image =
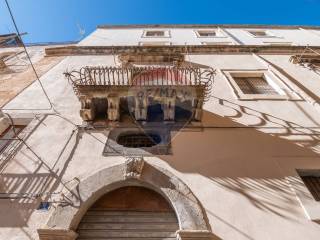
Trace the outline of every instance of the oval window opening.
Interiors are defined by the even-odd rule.
[[[160,143],[161,142],[161,138],[158,134],[150,133],[127,133],[129,134],[124,134],[119,136],[117,139],[117,143],[125,147],[130,148],[146,148],[154,146]]]

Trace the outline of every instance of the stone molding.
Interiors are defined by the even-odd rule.
[[[53,47],[45,49],[46,56],[67,56],[90,55],[98,55],[139,54],[143,54],[147,55],[151,53],[154,54],[162,54],[166,55],[171,54],[186,54],[185,45],[175,45],[173,46],[105,46],[73,46]],[[277,54],[301,54],[301,52],[305,50],[306,46],[294,46],[250,45],[188,45],[188,54],[201,54],[240,53],[244,53]],[[320,51],[320,47],[316,46],[311,47],[316,51]]]
[[[40,240],[74,240],[77,238],[78,234],[75,232],[71,230],[55,229],[38,229],[38,233],[39,237]]]
[[[193,230],[180,230],[178,231],[177,232],[177,240],[221,240],[221,239],[209,231]]]
[[[105,194],[120,187],[131,186],[139,186],[148,188],[157,192],[163,196],[170,204],[176,213],[179,223],[180,233],[181,239],[193,239],[189,237],[185,238],[186,234],[182,231],[187,231],[191,237],[191,231],[202,231],[202,233],[196,232],[202,236],[209,236],[211,232],[205,213],[198,200],[189,188],[179,179],[171,173],[166,170],[148,163],[144,162],[139,178],[127,178],[126,175],[128,167],[126,162],[122,164],[103,169],[82,180],[71,192],[65,195],[66,201],[62,204],[52,208],[52,213],[46,225],[38,231],[40,239],[50,240],[55,238],[50,238],[50,232],[53,236],[64,232],[68,233],[76,230],[79,223],[86,212],[92,204]],[[211,238],[202,238],[206,240]]]

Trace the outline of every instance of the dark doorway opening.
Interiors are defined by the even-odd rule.
[[[95,110],[95,120],[106,120],[107,118],[108,103],[107,98],[93,98],[93,102]]]
[[[164,114],[160,103],[152,103],[152,104],[148,106],[147,116],[148,120],[148,121],[153,122],[162,122],[164,119]]]
[[[187,122],[191,120],[192,116],[192,104],[191,100],[187,101],[185,101],[181,102],[181,101],[177,99],[176,101],[175,112],[175,121],[180,122]]]

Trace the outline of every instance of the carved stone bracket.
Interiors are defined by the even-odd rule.
[[[125,179],[134,178],[140,178],[144,165],[144,161],[143,157],[131,157],[126,161],[125,178]]]
[[[95,114],[94,107],[92,101],[92,99],[85,96],[80,96],[81,107],[80,111],[80,115],[84,121],[90,121],[94,119],[95,118]]]
[[[119,120],[119,114],[120,116],[119,109],[119,101],[120,101],[119,97],[110,97],[112,96],[108,97],[108,119],[111,121],[115,121]]]
[[[173,121],[175,118],[175,100],[177,99],[173,98],[167,98],[165,99],[164,100],[164,104],[162,105],[163,107],[164,116],[164,120],[169,121]]]
[[[140,93],[139,92],[137,97],[135,97],[135,109],[134,111],[136,120],[147,120],[147,109],[148,101],[146,96]]]

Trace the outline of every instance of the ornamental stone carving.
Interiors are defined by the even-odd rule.
[[[126,162],[126,164],[125,179],[134,178],[140,178],[144,165],[144,161],[143,157],[130,157]]]

